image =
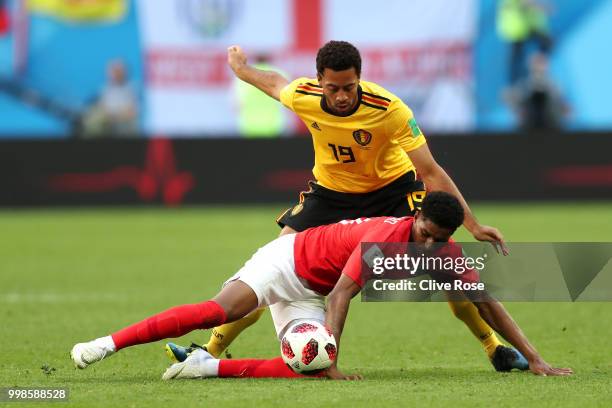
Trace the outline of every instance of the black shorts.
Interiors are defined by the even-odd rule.
[[[298,204],[286,210],[277,220],[280,227],[288,226],[299,232],[312,227],[334,223],[342,220],[363,217],[388,216],[394,216],[398,217],[412,215],[418,210],[426,194],[423,182],[415,179],[415,174],[412,170],[381,189],[366,193],[358,194],[337,192],[326,188],[313,181],[309,182],[310,190],[300,193],[300,200]]]

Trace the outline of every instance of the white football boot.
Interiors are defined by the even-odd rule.
[[[94,363],[103,359],[115,353],[115,348],[111,338],[108,336],[84,343],[77,343],[71,350],[70,355],[76,367],[80,369],[83,369]]]
[[[218,377],[219,364],[220,360],[215,358],[210,354],[204,350],[198,348],[189,354],[187,358],[183,362],[175,363],[166,370],[162,377],[163,380],[182,379],[196,379]]]

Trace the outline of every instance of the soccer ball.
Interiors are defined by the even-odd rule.
[[[315,374],[330,367],[336,357],[337,351],[336,341],[332,333],[324,325],[317,321],[311,320],[296,323],[289,327],[281,340],[281,354],[284,361],[294,372],[301,374],[310,375]]]

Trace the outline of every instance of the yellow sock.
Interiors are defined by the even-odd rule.
[[[256,322],[261,316],[265,310],[265,308],[261,308],[256,310],[239,320],[219,326],[220,327],[213,328],[209,342],[205,346],[208,352],[216,358],[218,358],[223,352],[235,339],[241,332]]]
[[[477,308],[469,301],[448,301],[449,305],[454,315],[465,323],[474,335],[482,344],[488,357],[491,358],[498,345],[503,345],[492,328],[483,320],[479,313]]]

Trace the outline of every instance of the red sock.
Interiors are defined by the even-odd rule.
[[[215,301],[208,301],[202,303],[185,305],[174,307],[116,332],[111,335],[117,350],[134,345],[152,342],[171,337],[179,337],[196,329],[206,329],[215,327],[224,323],[226,319],[226,313]]]
[[[281,357],[266,360],[258,359],[220,359],[218,377],[262,378],[289,378],[312,377],[321,377],[325,373],[321,373],[311,376],[307,376],[296,373],[285,364]]]

